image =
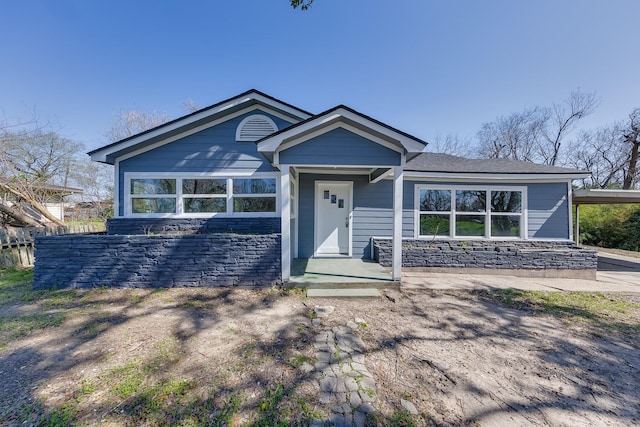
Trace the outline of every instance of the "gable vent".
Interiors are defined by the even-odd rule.
[[[252,115],[242,120],[238,126],[236,132],[236,141],[256,141],[277,131],[278,129],[276,125],[272,119],[263,115]]]

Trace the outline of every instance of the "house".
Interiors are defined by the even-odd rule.
[[[64,222],[65,210],[65,197],[75,194],[82,194],[84,190],[76,188],[46,183],[37,182],[25,183],[20,182],[17,186],[17,191],[25,191],[31,197],[41,203],[44,207],[52,216],[60,221]],[[21,204],[23,209],[31,216],[35,219],[41,221],[48,221],[42,214],[21,199],[13,193],[0,186],[0,201],[8,206],[12,206],[16,204]],[[8,178],[0,177],[0,182],[8,186],[14,186],[14,181]]]
[[[316,115],[256,90],[249,91],[141,133],[90,152],[92,160],[115,165],[114,217],[108,221],[98,264],[110,257],[120,263],[99,268],[101,281],[107,272],[118,270],[117,282],[141,280],[153,273],[167,285],[210,286],[213,279],[234,285],[255,275],[276,284],[290,281],[292,260],[301,258],[338,257],[373,259],[390,268],[394,280],[400,280],[403,268],[528,271],[545,273],[595,274],[595,254],[572,245],[571,182],[589,174],[578,170],[505,160],[478,160],[426,152],[427,142],[341,104]],[[135,255],[135,262],[123,260],[127,244],[149,252],[146,256]],[[76,272],[88,285],[92,273]],[[111,237],[118,250],[103,247]],[[67,276],[49,276],[50,280],[68,281]],[[174,238],[191,234],[211,237],[206,237]],[[43,242],[40,260],[46,259]],[[134,236],[147,239],[133,243]]]

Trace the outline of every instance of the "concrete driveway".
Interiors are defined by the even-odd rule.
[[[438,273],[421,273],[407,272],[403,273],[402,289],[473,289],[510,288],[526,290],[553,291],[621,292],[628,293],[640,293],[640,259],[607,252],[598,251],[598,268],[596,280],[524,277],[493,275]]]

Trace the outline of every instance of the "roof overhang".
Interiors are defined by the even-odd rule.
[[[88,153],[93,161],[111,164],[120,156],[136,151],[142,146],[154,144],[169,140],[174,140],[190,132],[202,130],[210,124],[217,123],[226,116],[232,116],[236,113],[260,106],[264,107],[271,113],[291,122],[298,122],[309,118],[312,114],[255,90],[251,90],[244,93],[159,126],[122,140],[97,149]]]
[[[640,203],[640,190],[622,190],[600,189],[580,189],[573,191],[572,202],[577,205],[580,204],[627,204]]]
[[[553,181],[568,181],[590,177],[590,173],[573,173],[569,174],[535,173],[473,173],[451,172],[433,172],[405,171],[403,175],[407,178],[414,178],[428,180],[475,181],[491,182],[496,181],[516,181],[521,182],[526,181],[530,182]]]
[[[425,151],[427,143],[419,139],[373,119],[345,106],[338,106],[325,112],[309,118],[299,123],[275,133],[258,141],[257,150],[274,163],[275,154],[281,151],[323,134],[337,128],[341,127],[401,153],[409,160]]]

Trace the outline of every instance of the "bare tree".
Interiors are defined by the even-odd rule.
[[[638,180],[638,162],[640,155],[640,108],[636,108],[629,116],[629,118],[622,132],[622,139],[624,147],[629,154],[628,157],[628,161],[623,182],[623,189],[632,189]]]
[[[134,110],[122,111],[113,117],[111,124],[105,135],[109,141],[113,142],[118,141],[137,134],[149,129],[159,126],[169,121],[169,119],[166,113],[138,111]]]
[[[568,164],[578,169],[591,171],[591,176],[582,180],[582,186],[589,188],[621,188],[623,179],[625,166],[628,162],[628,156],[621,144],[621,124],[613,124],[613,125],[593,130],[583,131],[579,134],[578,138],[570,143],[569,149],[571,153]]]
[[[576,90],[570,94],[569,98],[562,104],[554,104],[551,108],[539,107],[527,109],[520,113],[514,113],[508,116],[499,117],[493,122],[484,123],[477,135],[479,144],[478,152],[481,157],[488,158],[502,158],[555,165],[566,163],[564,143],[576,128],[579,121],[594,110],[597,104],[595,93],[586,93]]]
[[[439,153],[443,153],[463,157],[472,157],[475,153],[475,148],[472,141],[463,139],[458,134],[449,134],[443,137],[439,135],[429,142],[428,148],[430,152]]]
[[[570,94],[564,104],[554,104],[548,112],[548,117],[544,125],[544,129],[542,134],[543,138],[538,142],[537,149],[538,153],[543,163],[551,165],[556,165],[561,159],[563,144],[569,134],[575,130],[577,124],[580,120],[594,111],[598,103],[595,93],[584,93],[578,89]]]

